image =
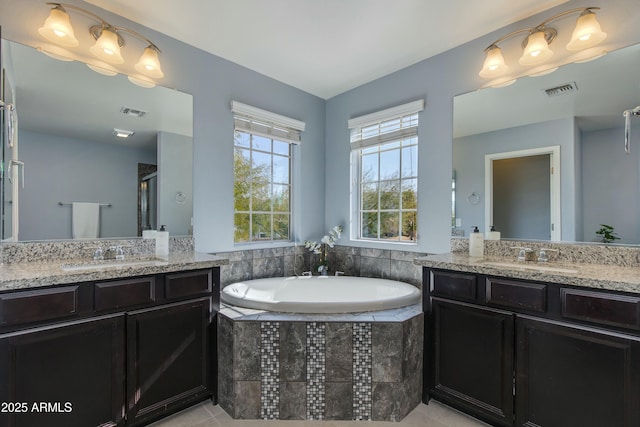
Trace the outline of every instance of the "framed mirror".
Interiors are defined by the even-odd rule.
[[[99,205],[99,238],[127,238],[140,236],[143,229],[165,224],[172,235],[192,234],[192,153],[193,103],[191,95],[160,86],[145,88],[133,84],[123,75],[107,76],[96,72],[79,62],[53,59],[28,46],[2,40],[2,62],[5,74],[5,93],[9,92],[16,106],[17,118],[17,139],[13,148],[3,145],[3,200],[2,241],[24,241],[72,238],[75,226],[72,219],[72,204],[90,203]],[[116,134],[133,132],[127,139]]]
[[[614,242],[635,245],[640,243],[640,118],[631,118],[631,153],[626,155],[624,147],[625,120],[622,112],[640,105],[640,85],[637,71],[640,66],[640,45],[634,45],[608,54],[591,62],[569,64],[548,75],[521,78],[509,87],[483,89],[454,97],[453,166],[456,183],[454,235],[467,234],[475,224],[486,230],[493,224],[504,238],[563,241],[602,242],[602,236],[596,234],[603,224],[611,226],[619,239]],[[533,160],[534,155],[552,151],[550,147],[557,147],[556,165],[548,157],[538,158],[539,168],[514,162],[517,160]],[[541,218],[546,222],[537,235],[525,234],[533,229],[532,223]],[[512,192],[498,199],[494,196],[503,186],[510,186]],[[474,204],[466,202],[470,194],[475,194],[481,202]],[[508,159],[512,165],[499,165],[491,159]],[[531,152],[532,156],[509,154]],[[494,171],[499,167],[502,173],[499,177]]]

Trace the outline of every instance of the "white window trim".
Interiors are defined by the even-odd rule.
[[[231,101],[231,110],[234,115],[234,131],[238,130],[272,139],[278,140],[292,144],[289,157],[290,166],[289,185],[290,209],[289,236],[288,240],[253,241],[245,242],[234,242],[234,246],[243,247],[282,247],[290,246],[296,242],[299,224],[299,219],[297,213],[299,209],[299,186],[300,178],[299,155],[296,148],[301,142],[299,132],[303,132],[306,126],[305,122],[245,104],[235,101]],[[264,125],[268,125],[278,128],[283,128],[281,132],[265,131]],[[297,132],[296,138],[286,138],[286,130],[292,130]],[[239,121],[249,122],[249,126],[238,126]],[[253,121],[259,122],[252,128]],[[234,202],[234,213],[235,211],[235,200]]]
[[[267,123],[276,126],[292,128],[301,132],[305,131],[306,123],[302,121],[255,107],[251,106],[235,101],[231,101],[231,111],[236,115],[265,121]]]
[[[416,240],[409,242],[400,240],[394,241],[365,238],[361,237],[360,201],[361,150],[368,146],[377,145],[376,141],[364,144],[360,141],[349,142],[351,147],[350,174],[350,240],[377,245],[398,245],[417,246],[420,233],[416,234]],[[354,118],[348,120],[347,124],[351,135],[354,129],[361,128],[397,118],[418,113],[424,110],[425,104],[424,98],[419,100]],[[414,135],[413,131],[406,132],[402,129],[393,133],[393,138],[401,139],[405,137],[417,136],[417,126]]]
[[[354,118],[348,120],[348,128],[351,129],[358,127],[365,127],[380,122],[392,119],[393,118],[413,114],[424,110],[425,102],[424,98],[416,101],[379,111]]]

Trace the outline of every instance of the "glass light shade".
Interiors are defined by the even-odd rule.
[[[135,69],[140,73],[147,76],[152,78],[159,79],[164,77],[160,64],[157,50],[151,46],[145,47],[145,49],[139,61],[135,66]]]
[[[95,72],[102,75],[111,77],[117,75],[118,73],[115,69],[107,64],[102,64],[98,65],[86,63],[87,67],[89,68]]]
[[[571,51],[575,51],[585,49],[596,45],[606,39],[607,34],[602,31],[601,27],[596,18],[595,12],[587,11],[578,17],[570,42],[567,44],[566,48]]]
[[[482,69],[479,73],[480,77],[487,78],[492,78],[500,76],[504,74],[508,70],[508,66],[505,64],[504,59],[501,53],[501,49],[496,46],[492,46],[487,52],[486,58],[483,65]]]
[[[148,80],[142,76],[137,77],[129,75],[128,77],[127,77],[130,82],[140,87],[147,88],[152,88],[156,86],[157,85],[153,82]]]
[[[108,63],[115,64],[121,64],[125,62],[122,56],[121,56],[117,33],[107,28],[103,28],[101,35],[96,41],[96,42],[90,49],[91,53],[98,58]]]
[[[51,11],[43,26],[38,29],[39,34],[48,40],[59,45],[67,47],[75,47],[79,45],[79,41],[75,37],[73,29],[71,25],[69,16],[63,9],[57,8],[51,9]]]
[[[519,64],[526,66],[537,65],[542,63],[549,59],[553,55],[553,51],[550,49],[546,40],[544,31],[538,31],[528,36],[527,43],[522,56],[519,60]]]

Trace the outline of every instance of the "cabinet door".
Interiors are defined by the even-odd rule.
[[[102,317],[80,322],[70,322],[48,327],[36,328],[0,336],[0,425],[11,427],[54,426],[76,427],[99,426],[122,426],[124,422],[124,314]]]
[[[128,407],[127,424],[137,425],[181,409],[211,395],[209,381],[209,352],[210,346],[209,325],[210,297],[128,313],[127,321],[127,393]]]
[[[607,332],[602,330],[570,325],[562,323],[517,316],[517,337],[516,426],[564,427],[569,426],[593,427],[612,426],[640,426],[640,338]]]
[[[432,349],[433,353],[430,386],[430,394],[442,401],[494,424],[508,426],[512,425],[513,419],[514,322],[512,313],[491,309],[482,308],[462,303],[440,300],[435,297],[432,301],[431,330]]]

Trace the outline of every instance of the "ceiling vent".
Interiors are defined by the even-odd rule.
[[[135,109],[128,107],[122,107],[120,111],[120,112],[124,114],[132,117],[136,117],[140,118],[146,115],[148,113],[147,112]]]
[[[572,82],[564,84],[558,86],[546,89],[543,91],[550,97],[557,96],[566,94],[574,92],[578,90],[577,86],[575,82]]]

